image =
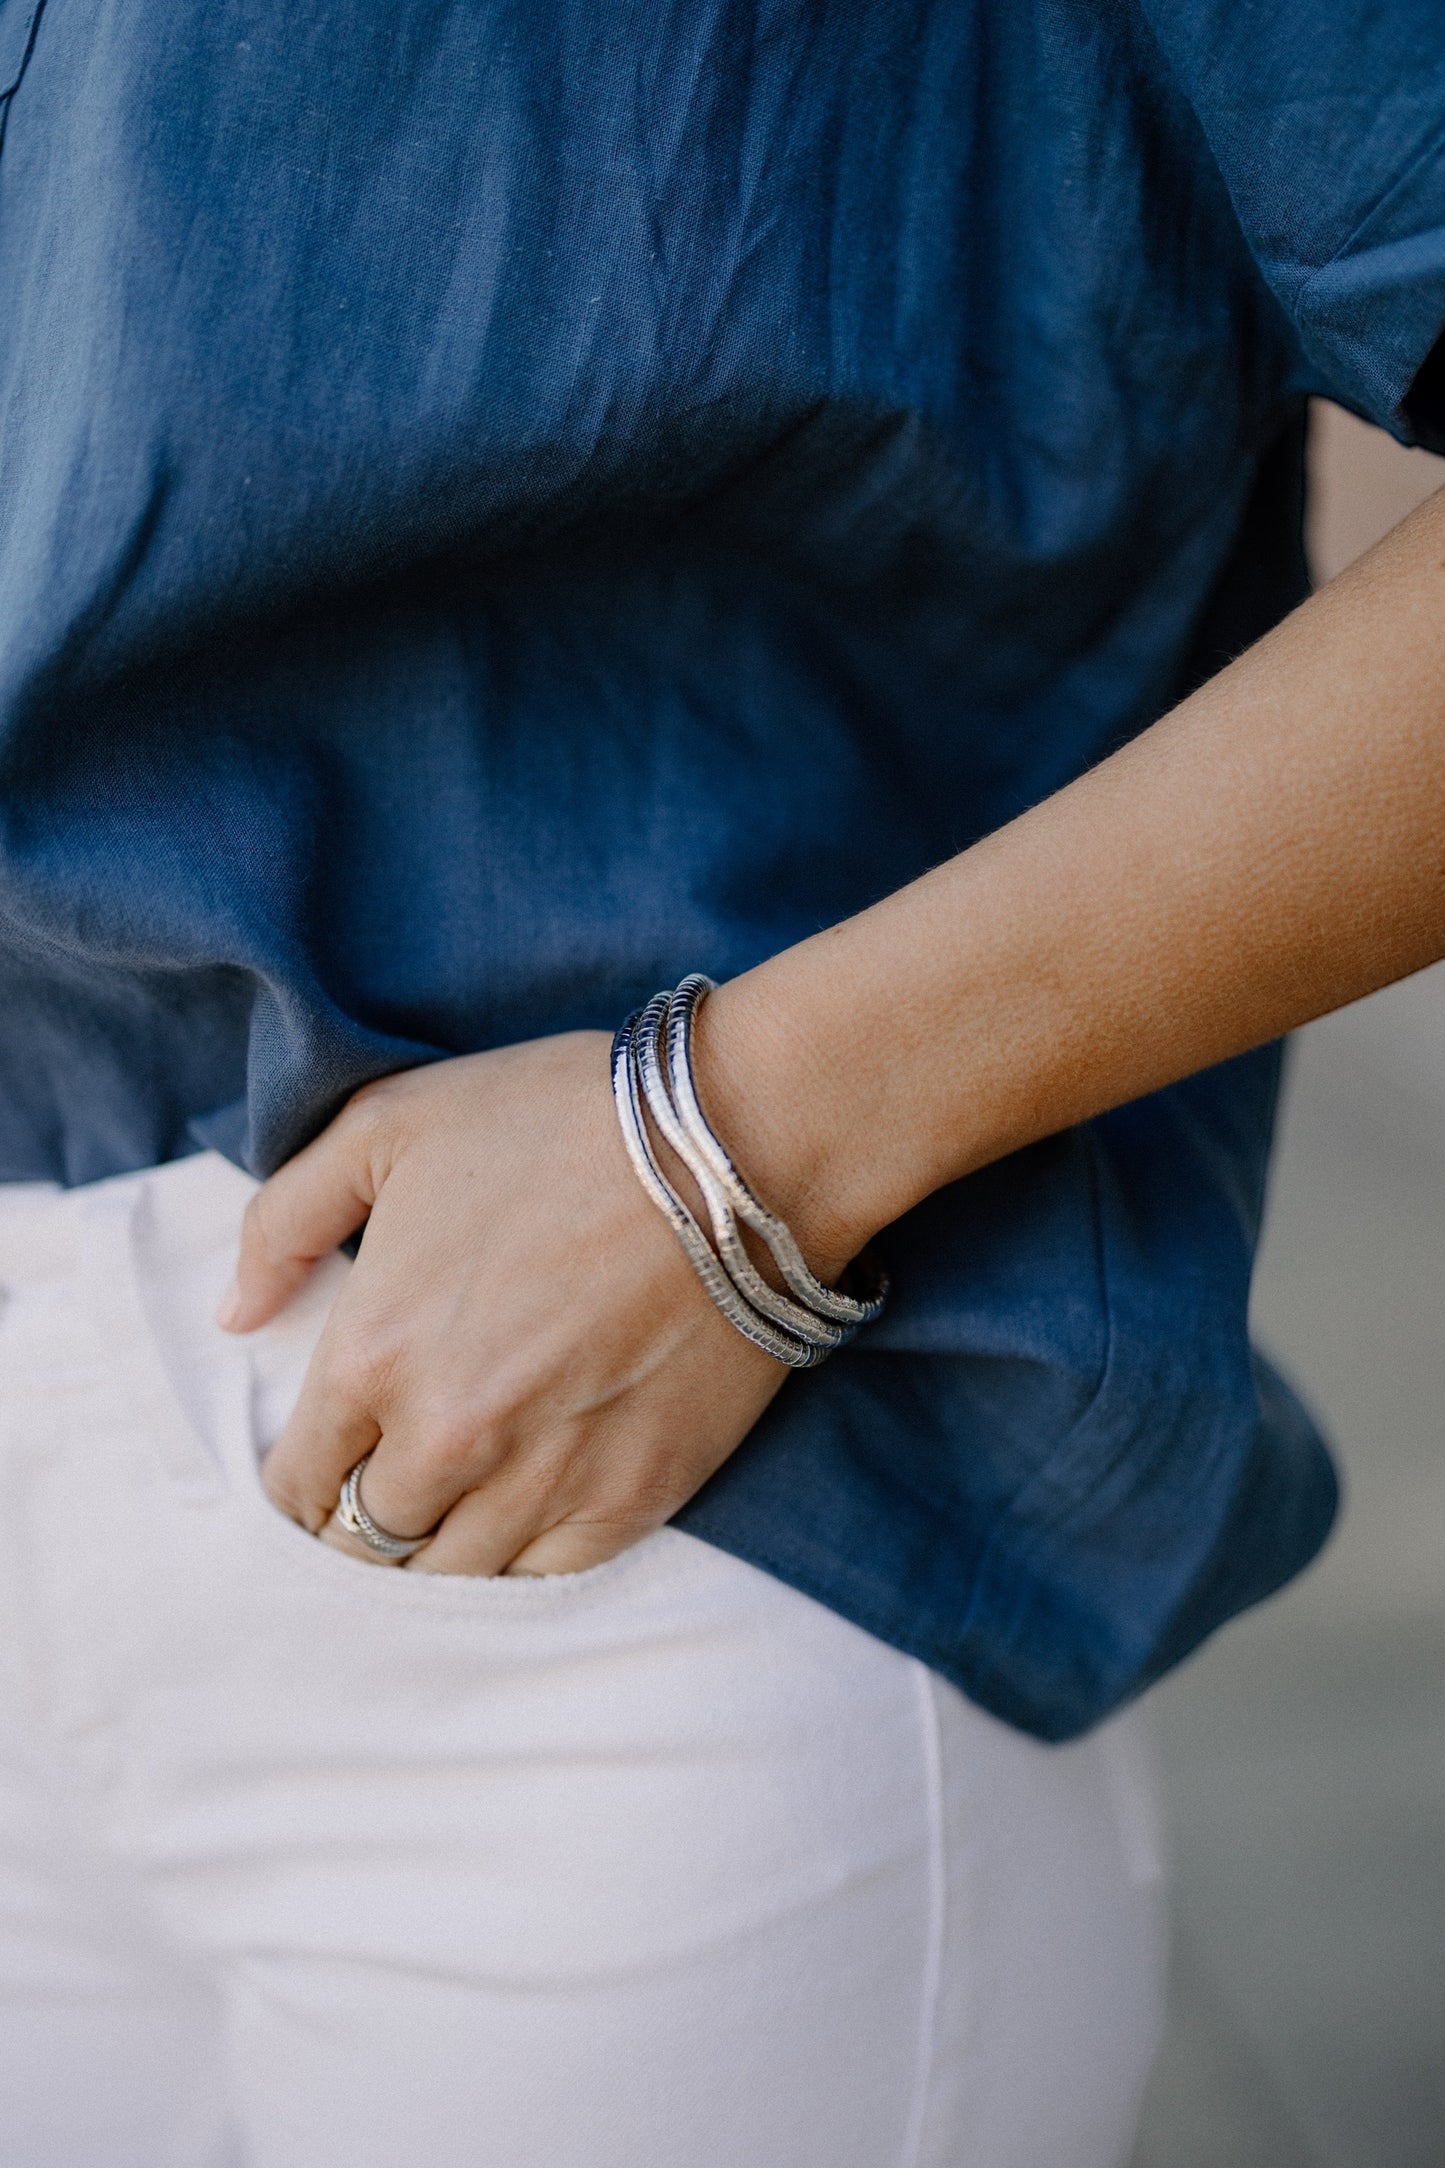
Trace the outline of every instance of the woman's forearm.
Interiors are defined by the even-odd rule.
[[[792,1212],[820,1261],[831,1266],[929,1192],[1002,1154],[1263,1041],[1445,955],[1445,492],[1151,730],[1050,800],[870,910],[789,950],[718,991],[698,1051],[710,1104],[760,1191]]]
[[[818,1268],[837,1271],[871,1234],[942,1184],[1009,1150],[1243,1048],[1445,952],[1445,496],[1162,723],[1067,790],[887,901],[722,987],[699,1013],[698,1082],[718,1127],[764,1199],[787,1215]],[[788,1373],[708,1303],[671,1232],[635,1180],[613,1112],[606,1033],[564,1034],[407,1071],[365,1089],[251,1200],[226,1326],[247,1332],[277,1314],[325,1252],[366,1219],[367,1235],[264,1476],[273,1499],[305,1526],[354,1543],[335,1513],[347,1472],[366,1466],[366,1510],[395,1536],[426,1540],[408,1570],[471,1573],[573,1571],[600,1562],[672,1516],[748,1434]]]

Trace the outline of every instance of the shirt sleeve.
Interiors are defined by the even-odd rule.
[[[1331,396],[1409,441],[1445,452],[1445,8],[1439,0],[1140,0],[1141,9],[1199,122],[1231,197],[1246,241],[1270,289],[1293,325],[1305,366],[1305,388]]]

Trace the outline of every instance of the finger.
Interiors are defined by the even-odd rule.
[[[635,1524],[574,1521],[564,1522],[537,1537],[510,1561],[505,1570],[508,1575],[548,1575],[577,1573],[607,1561],[655,1531],[655,1524]]]
[[[387,1532],[408,1539],[437,1532],[459,1503],[485,1486],[497,1499],[496,1486],[489,1481],[503,1458],[500,1439],[490,1418],[480,1411],[470,1418],[463,1412],[429,1413],[421,1404],[383,1410],[382,1433],[363,1477],[365,1511]],[[517,1543],[534,1533],[537,1523],[534,1506],[532,1524],[520,1526]]]
[[[507,1499],[499,1484],[468,1492],[445,1514],[428,1544],[407,1562],[408,1571],[490,1577],[501,1574],[513,1558],[533,1541],[539,1524],[537,1503]]]
[[[348,1108],[316,1139],[273,1175],[252,1198],[244,1214],[236,1276],[216,1312],[217,1322],[230,1332],[249,1332],[270,1320],[299,1290],[320,1258],[332,1252],[364,1222],[375,1201],[376,1184],[370,1142],[371,1124]]]
[[[329,1546],[369,1564],[394,1568],[403,1562],[398,1559],[386,1556],[370,1547],[344,1527],[334,1513],[319,1532],[319,1540]]]
[[[578,1493],[593,1495],[584,1464],[569,1456],[553,1461],[550,1473],[504,1469],[495,1478],[465,1492],[438,1523],[427,1547],[408,1561],[410,1570],[430,1573],[492,1576],[501,1574],[542,1575],[577,1572],[607,1560],[654,1530],[687,1494],[686,1489],[637,1501],[641,1511],[588,1512]],[[368,1493],[373,1462],[366,1471]]]
[[[276,1507],[314,1534],[320,1532],[335,1509],[346,1474],[379,1442],[380,1426],[363,1393],[339,1381],[335,1358],[324,1333],[309,1367],[295,1409],[262,1465],[262,1483]]]

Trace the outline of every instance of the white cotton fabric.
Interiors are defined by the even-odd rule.
[[[1043,1747],[980,1713],[924,1668],[766,1575],[672,1529],[587,1574],[541,1580],[428,1579],[343,1558],[275,1514],[258,1485],[258,1455],[283,1420],[346,1265],[335,1259],[290,1315],[248,1342],[229,1342],[211,1323],[251,1183],[209,1155],[81,1190],[0,1188],[0,1498],[0,2147],[7,2168],[760,2168],[1121,2168],[1158,2023],[1161,1930],[1151,1791],[1133,1717],[1063,1750]]]

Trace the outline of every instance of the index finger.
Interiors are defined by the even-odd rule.
[[[375,1201],[376,1183],[365,1141],[366,1125],[351,1102],[320,1135],[273,1174],[252,1197],[244,1215],[235,1280],[217,1310],[217,1322],[227,1331],[248,1332],[267,1322],[298,1292],[319,1260],[340,1245],[364,1222]]]

